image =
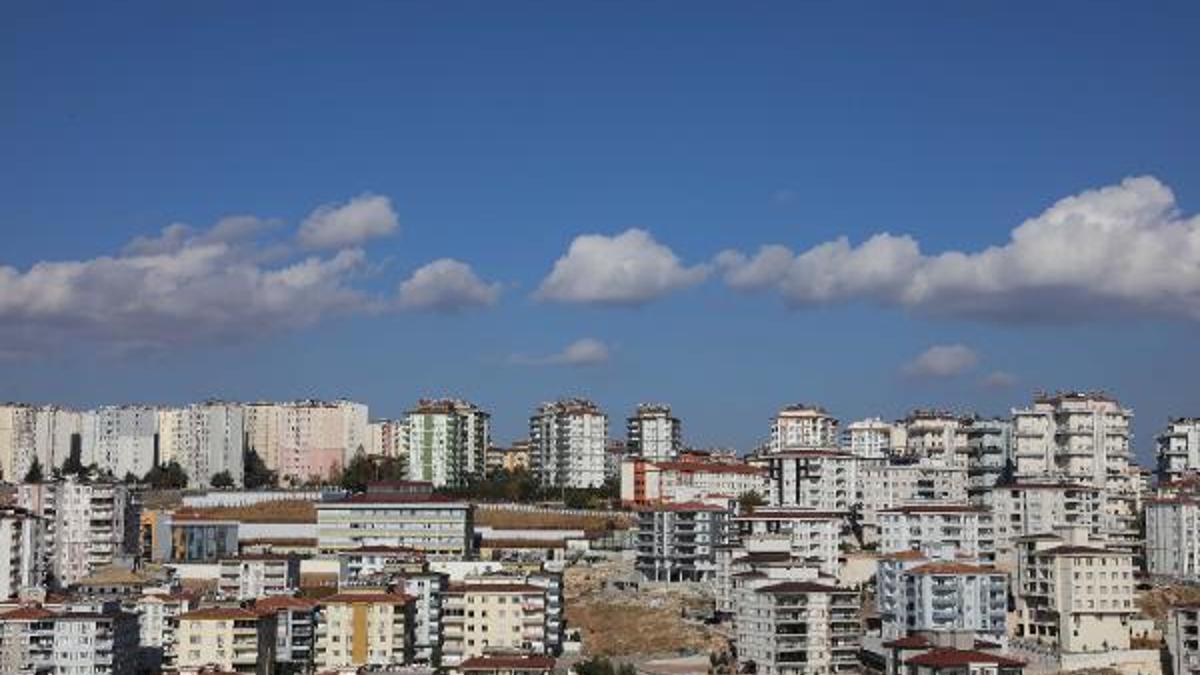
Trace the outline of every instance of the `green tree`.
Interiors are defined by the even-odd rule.
[[[128,485],[137,484],[139,480],[136,475],[131,472],[127,472],[123,478],[123,482]]]
[[[739,514],[746,515],[752,513],[759,507],[766,505],[766,501],[763,496],[756,491],[751,490],[740,495],[738,500],[739,506]]]
[[[24,478],[24,483],[41,483],[44,479],[44,473],[39,459],[35,456],[31,465]]]
[[[244,452],[244,483],[247,488],[254,489],[265,487],[274,487],[277,482],[277,474],[269,469],[255,449],[251,447]]]
[[[166,465],[158,465],[149,470],[142,481],[157,489],[181,489],[187,487],[188,479],[186,472],[176,461],[173,460]]]
[[[214,475],[213,475],[210,482],[213,488],[231,488],[235,486],[235,482],[234,480],[228,471],[222,471]]]

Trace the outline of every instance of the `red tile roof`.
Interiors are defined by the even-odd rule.
[[[390,604],[406,604],[412,601],[413,597],[401,593],[365,592],[361,593],[349,592],[335,594],[322,599],[321,604],[342,604],[365,603]]]
[[[552,657],[537,655],[515,655],[511,656],[479,656],[466,659],[459,666],[461,670],[526,669],[533,669],[546,670],[553,669],[556,661]]]
[[[55,617],[57,614],[44,608],[36,606],[24,606],[0,614],[0,621],[32,621]]]
[[[256,612],[238,607],[210,607],[193,610],[179,616],[179,620],[257,620],[261,616]]]
[[[945,561],[947,562],[933,562],[921,565],[908,570],[908,574],[933,575],[957,575],[980,574],[1003,574],[996,567],[979,565]]]
[[[885,648],[907,649],[923,648],[929,646],[928,639],[920,635],[911,635],[882,643]]]
[[[971,664],[994,664],[1004,667],[1023,667],[1026,663],[1019,660],[975,650],[962,650],[951,648],[935,648],[928,652],[911,657],[905,660],[906,664],[939,668],[967,666]]]
[[[846,590],[837,587],[814,582],[800,581],[792,581],[767,586],[756,589],[756,592],[767,594],[795,594],[818,593],[837,592]]]

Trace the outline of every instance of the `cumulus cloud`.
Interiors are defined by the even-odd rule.
[[[316,250],[340,249],[359,246],[371,239],[388,235],[398,229],[398,218],[388,197],[365,193],[342,204],[328,204],[318,207],[302,222],[298,235],[299,242],[305,249]]]
[[[443,311],[456,311],[474,307],[489,306],[496,302],[501,291],[499,283],[486,283],[479,278],[469,265],[453,259],[443,258],[432,262],[420,268],[399,286],[397,304],[402,309],[423,309]]]
[[[986,388],[993,389],[1005,389],[1013,386],[1017,383],[1018,379],[1015,375],[1004,371],[995,371],[985,376],[981,381],[981,385]]]
[[[1132,313],[1200,319],[1200,216],[1181,216],[1171,190],[1154,177],[1143,176],[1062,199],[1037,216],[1017,225],[1007,243],[972,252],[950,251],[932,255],[923,253],[916,239],[882,232],[855,246],[843,237],[797,253],[783,246],[764,246],[751,256],[734,250],[720,253],[715,261],[726,283],[737,290],[772,290],[793,306],[861,300],[937,315],[969,317],[1000,321],[1050,321]]]
[[[541,283],[535,294],[538,299],[562,302],[609,305],[640,305],[679,289],[699,283],[708,275],[708,268],[704,264],[686,268],[671,249],[655,240],[648,232],[638,229],[630,229],[616,236],[582,235],[574,239],[565,255],[556,261],[551,272]]]
[[[979,360],[977,354],[967,346],[961,344],[934,345],[906,364],[903,370],[905,374],[914,377],[943,378],[953,377],[961,374],[976,366]]]
[[[251,216],[231,216],[205,229],[175,222],[153,236],[135,238],[117,254],[81,260],[39,262],[24,270],[0,264],[0,354],[41,355],[60,348],[84,346],[108,353],[177,347],[195,343],[241,340],[310,325],[333,316],[382,311],[394,308],[464,306],[494,302],[498,287],[481,284],[463,263],[440,260],[422,268],[402,286],[398,298],[389,298],[366,292],[358,282],[376,272],[362,247],[346,247],[335,251],[297,255],[296,249],[279,245],[279,237],[264,236],[281,223]]]
[[[534,357],[522,355],[515,355],[510,359],[513,363],[524,365],[553,365],[590,366],[602,364],[609,360],[609,349],[602,341],[592,338],[583,338],[568,345],[560,352],[546,356]]]

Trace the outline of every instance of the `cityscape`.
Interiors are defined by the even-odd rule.
[[[0,13],[0,675],[1200,675],[1200,3],[1196,0],[789,1],[437,0],[107,2],[6,0]]]
[[[764,441],[748,453],[690,447],[683,422],[666,403],[639,404],[621,424],[590,400],[575,398],[542,403],[529,416],[529,436],[504,447],[493,443],[487,408],[461,399],[422,399],[398,419],[373,419],[366,405],[346,400],[236,403],[210,400],[181,407],[120,405],[80,411],[49,405],[0,405],[0,463],[7,484],[0,535],[0,668],[6,673],[344,673],[377,672],[550,673],[558,670],[801,674],[1115,671],[1125,673],[1187,672],[1200,657],[1200,417],[1169,420],[1155,439],[1155,467],[1140,467],[1131,450],[1133,411],[1105,392],[1042,393],[1002,418],[921,408],[894,422],[875,417],[845,423],[815,403],[786,405],[763,428]]]

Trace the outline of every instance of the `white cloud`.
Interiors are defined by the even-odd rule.
[[[592,338],[582,338],[568,345],[560,352],[546,356],[536,357],[521,355],[515,355],[510,359],[514,363],[524,365],[553,365],[590,366],[602,364],[609,360],[609,349],[602,341]]]
[[[1011,387],[1017,383],[1018,379],[1015,375],[1004,371],[994,371],[981,380],[981,385],[986,388],[995,389],[1003,389]]]
[[[370,239],[389,235],[398,228],[398,219],[388,197],[365,193],[342,204],[327,204],[319,207],[310,214],[301,225],[298,235],[299,242],[305,249],[316,250],[339,249],[361,245]]]
[[[422,268],[402,288],[399,300],[372,295],[356,285],[360,278],[375,273],[363,248],[351,247],[324,254],[296,255],[296,250],[263,235],[279,223],[250,216],[232,216],[204,230],[175,222],[154,236],[134,238],[119,254],[72,261],[41,261],[24,270],[0,265],[0,354],[35,355],[80,345],[107,354],[178,347],[195,343],[245,340],[314,324],[330,317],[402,307],[444,307],[492,303],[499,287],[482,285],[462,262],[438,261]]]
[[[489,306],[496,302],[501,291],[499,283],[486,284],[478,277],[469,265],[453,259],[443,258],[432,262],[418,269],[411,277],[399,285],[397,304],[402,309],[425,309],[445,311],[455,311],[473,307]]]
[[[671,249],[655,241],[649,233],[639,229],[630,229],[616,236],[582,235],[575,238],[566,254],[556,261],[551,272],[542,282],[535,294],[537,299],[574,303],[621,305],[639,305],[679,289],[699,283],[707,276],[708,270],[704,265],[685,267]]]
[[[1132,313],[1200,319],[1200,216],[1181,216],[1171,190],[1154,177],[1125,178],[1120,184],[1087,191],[1062,200],[1013,229],[1009,242],[974,252],[950,251],[934,255],[923,254],[914,238],[881,233],[854,247],[844,236],[796,254],[783,246],[764,246],[752,257],[736,251],[725,251],[715,259],[728,285],[739,290],[772,290],[793,306],[860,300],[937,315],[973,317],[1001,321],[1049,321]]]
[[[957,376],[976,366],[979,360],[977,354],[967,346],[961,344],[934,345],[906,364],[903,370],[907,375],[915,377],[944,378]]]

